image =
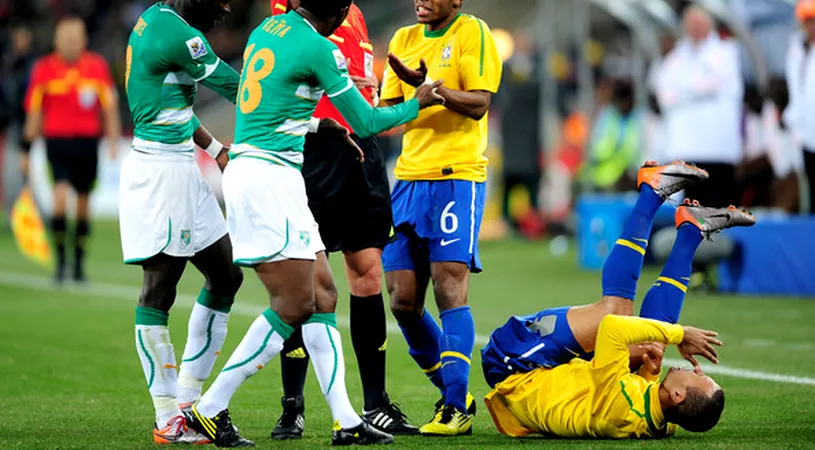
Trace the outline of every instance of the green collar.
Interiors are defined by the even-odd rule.
[[[438,38],[444,36],[446,33],[452,26],[461,16],[460,12],[445,28],[439,30],[433,31],[429,31],[426,26],[424,30],[424,36],[428,38]]]

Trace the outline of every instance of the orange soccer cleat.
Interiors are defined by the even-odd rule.
[[[692,224],[698,228],[706,238],[710,238],[710,235],[725,229],[738,226],[753,226],[756,222],[756,218],[750,213],[744,210],[731,205],[726,208],[714,208],[701,206],[698,201],[691,201],[687,198],[677,209],[675,215],[675,223],[677,228],[686,223]]]
[[[648,161],[638,170],[638,180],[637,185],[639,189],[644,184],[649,185],[661,198],[666,199],[675,193],[680,191],[690,185],[705,180],[709,178],[709,174],[705,171],[693,165],[681,161],[677,161],[664,165],[657,165],[657,163],[652,161]]]

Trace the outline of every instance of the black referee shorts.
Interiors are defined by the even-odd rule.
[[[46,145],[47,158],[50,165],[54,182],[68,182],[80,194],[88,194],[96,179],[98,166],[98,138],[46,138]]]
[[[347,251],[352,252],[370,248],[383,248],[393,239],[392,216],[389,183],[384,159],[379,149],[376,137],[363,138],[351,136],[364,151],[366,162],[360,163],[356,158],[358,153],[343,141],[336,139],[336,133],[311,133],[306,136],[303,171],[310,208],[319,226],[320,234],[328,252]]]

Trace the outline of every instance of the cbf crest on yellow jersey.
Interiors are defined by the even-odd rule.
[[[444,29],[436,31],[427,31],[425,25],[420,24],[400,29],[390,43],[390,51],[410,67],[418,67],[420,60],[424,59],[428,67],[428,77],[434,80],[444,79],[444,87],[465,91],[485,91],[496,93],[500,84],[502,65],[491,31],[483,21],[473,16],[460,14]],[[486,181],[488,159],[483,155],[488,143],[488,115],[477,121],[441,106],[422,109],[417,119],[407,124],[403,144],[403,149],[395,171],[397,179],[410,181],[455,179],[479,182]],[[415,88],[403,82],[388,67],[386,71],[381,98],[388,100],[403,98],[407,101],[415,96]]]

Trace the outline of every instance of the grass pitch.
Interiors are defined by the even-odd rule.
[[[599,298],[600,274],[578,271],[573,251],[560,258],[551,256],[545,243],[511,242],[482,244],[482,257],[486,272],[472,278],[470,298],[479,338],[471,371],[471,391],[480,401],[473,436],[457,438],[398,437],[395,448],[508,448],[512,446],[560,448],[730,448],[734,449],[815,448],[815,300],[747,297],[688,295],[681,322],[719,331],[726,345],[722,348],[720,374],[713,375],[726,391],[727,405],[720,426],[705,435],[681,432],[673,439],[649,442],[570,441],[542,438],[515,440],[497,434],[481,400],[488,389],[482,377],[478,352],[489,332],[513,314],[529,313],[551,306],[588,303]],[[152,407],[134,347],[133,312],[140,288],[140,269],[122,264],[116,223],[96,223],[87,269],[92,282],[89,287],[57,290],[50,283],[49,274],[20,257],[9,234],[0,234],[0,374],[0,449],[107,449],[152,448]],[[273,443],[268,436],[280,412],[280,366],[276,360],[239,390],[229,407],[236,425],[261,448],[308,448],[329,446],[331,419],[312,372],[306,388],[306,435],[300,442]],[[388,386],[392,398],[402,404],[414,423],[419,424],[430,418],[437,393],[409,357],[403,338],[397,333],[390,334],[388,354]],[[218,369],[222,366],[266,301],[263,290],[253,273],[247,272]],[[171,328],[178,357],[183,348],[188,312],[203,280],[191,265],[180,284],[180,297],[171,316]],[[361,409],[361,390],[354,353],[345,327],[344,334],[348,389],[354,404]],[[340,323],[348,314],[347,290],[339,257],[331,258],[340,292]],[[644,292],[657,274],[657,268],[646,268],[639,291]]]

